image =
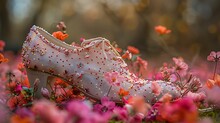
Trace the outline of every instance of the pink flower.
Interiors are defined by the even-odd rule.
[[[147,77],[147,70],[148,62],[145,60],[144,60],[138,56],[136,62],[135,60],[134,65],[137,69],[137,73],[139,77]]]
[[[140,113],[137,113],[133,116],[129,117],[129,119],[128,123],[142,123],[142,119],[143,119],[145,115],[144,115]]]
[[[159,84],[155,81],[154,80],[151,84],[152,91],[155,95],[159,96],[157,95],[160,95],[162,89],[161,88]]]
[[[80,42],[82,42],[86,39],[82,37],[81,37],[80,40]]]
[[[171,74],[170,77],[170,82],[176,82],[177,80],[177,76],[175,74]]]
[[[42,96],[48,99],[49,99],[49,94],[50,96],[48,89],[46,88],[41,88],[41,92]]]
[[[188,87],[194,92],[198,91],[198,89],[202,88],[202,84],[199,78],[195,77],[193,77],[190,82],[190,83]]]
[[[184,62],[182,58],[173,58],[173,60],[176,66],[175,69],[178,73],[182,76],[186,75],[187,69],[188,71],[188,65]]]
[[[161,120],[173,123],[195,123],[197,121],[198,117],[197,107],[193,101],[192,99],[188,98],[183,98],[181,99],[174,101],[176,102],[169,103],[165,103],[159,106],[159,113],[160,113],[158,117],[160,117]]]
[[[131,105],[133,110],[135,113],[139,113],[145,115],[147,114],[149,109],[150,109],[150,105],[144,101],[146,100],[141,96],[135,96],[133,97],[128,100],[128,104],[130,104]]]
[[[66,122],[71,123],[69,122],[80,123],[106,123],[109,119],[111,115],[107,114],[109,113],[100,114],[92,111],[91,105],[90,107],[87,103],[79,101],[70,101],[72,102],[68,103],[67,108],[68,113],[68,117],[66,121]]]
[[[204,100],[206,96],[203,92],[195,93],[194,93],[190,91],[191,92],[188,92],[186,96],[192,99],[192,100],[196,102],[203,101]]]
[[[5,46],[5,42],[1,40],[0,41],[0,51],[4,51],[3,50]]]
[[[207,58],[208,61],[216,61],[214,62],[220,61],[220,51],[216,52],[212,51],[208,57]]]
[[[101,100],[101,104],[97,104],[94,106],[94,110],[100,113],[111,112],[114,110],[115,106],[115,102],[109,100],[108,97],[103,97]]]
[[[119,86],[120,84],[120,82],[124,81],[124,78],[117,72],[106,72],[104,75],[105,79],[112,85],[116,85]]]
[[[116,115],[116,116],[118,120],[123,120],[121,121],[126,122],[128,120],[129,116],[127,109],[123,107],[124,108],[120,107],[115,107],[113,111],[114,115]]]
[[[159,101],[162,102],[167,103],[171,101],[172,99],[172,95],[171,95],[167,93],[165,94],[161,97]]]
[[[161,75],[162,79],[159,80],[170,81],[170,76],[172,72],[173,74],[174,69],[172,69],[168,67],[166,66],[168,65],[163,65],[161,69],[160,70]]]
[[[80,101],[72,101],[67,104],[67,109],[66,109],[71,117],[73,116],[80,117],[82,118],[87,116],[89,114],[90,110],[91,110],[89,105],[87,105]]]
[[[41,121],[37,121],[40,122],[57,123],[64,123],[66,118],[67,118],[67,113],[63,111],[58,110],[55,104],[46,100],[41,100],[39,101],[34,103],[33,107],[32,108],[32,112],[33,110],[34,114],[38,116]]]
[[[162,80],[163,78],[163,74],[161,72],[157,72],[159,73],[156,73],[155,78],[155,80]]]

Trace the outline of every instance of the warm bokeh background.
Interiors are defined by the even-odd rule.
[[[220,50],[220,0],[0,0],[0,39],[5,41],[7,43],[6,50],[19,51],[24,40],[31,26],[34,24],[44,28],[50,33],[56,30],[55,25],[60,21],[64,21],[68,27],[67,31],[70,36],[67,42],[79,41],[80,37],[91,38],[101,36],[118,43],[120,47],[124,48],[128,45],[132,45],[140,49],[144,57],[148,59],[156,59],[160,57],[167,57],[171,58],[174,55],[183,57],[189,61],[192,61],[199,56],[204,60],[211,50]],[[169,52],[163,50],[161,43],[158,39],[158,37],[154,31],[154,26],[163,25],[172,30],[172,33],[165,37],[165,41],[169,48]]]

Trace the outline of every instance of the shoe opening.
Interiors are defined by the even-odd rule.
[[[36,26],[36,30],[45,38],[50,42],[58,46],[63,47],[67,49],[71,49],[71,50],[75,49],[79,49],[82,47],[79,47],[67,44],[68,43],[63,42],[58,39],[54,37],[50,34],[42,29]]]

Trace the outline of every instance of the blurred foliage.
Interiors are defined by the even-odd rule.
[[[51,33],[55,30],[55,25],[60,21],[64,21],[68,27],[67,32],[70,36],[68,43],[75,41],[79,41],[80,37],[91,38],[101,36],[118,43],[120,47],[124,48],[128,45],[132,45],[139,48],[144,56],[148,58],[162,57],[167,54],[160,45],[160,42],[157,41],[157,37],[154,31],[154,27],[157,25],[164,25],[173,31],[165,40],[171,51],[177,55],[191,60],[196,57],[200,56],[204,57],[208,55],[211,50],[220,50],[220,38],[219,34],[220,20],[220,1],[218,0],[139,0],[61,0],[63,1],[55,0],[0,0],[0,39],[5,40],[7,44],[6,50],[10,50],[19,51],[24,40],[30,28],[34,24],[43,27]]]
[[[214,109],[213,111],[202,113],[200,113],[200,117],[202,118],[203,117],[208,117],[212,118],[213,122],[215,123],[219,123],[220,119],[220,109]]]

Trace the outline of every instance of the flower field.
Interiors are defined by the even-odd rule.
[[[124,102],[119,104],[108,98],[108,95],[100,100],[95,100],[85,96],[82,92],[72,85],[67,84],[64,80],[55,77],[49,79],[54,83],[50,85],[51,92],[46,88],[38,88],[40,81],[36,79],[34,82],[30,82],[28,79],[25,67],[22,61],[20,52],[15,55],[9,51],[5,51],[4,48],[7,44],[1,40],[0,43],[0,107],[0,122],[23,123],[108,123],[141,123],[145,122],[150,123],[216,123],[220,122],[220,102],[218,98],[220,85],[219,63],[220,61],[220,51],[213,51],[209,54],[207,54],[207,58],[202,59],[200,64],[205,67],[191,66],[180,56],[172,57],[169,62],[164,61],[162,65],[154,70],[150,69],[148,61],[143,59],[141,55],[141,51],[135,47],[129,46],[125,49],[121,49],[117,44],[112,44],[128,65],[128,69],[133,73],[140,78],[150,80],[153,94],[157,95],[161,94],[162,89],[156,80],[162,80],[165,82],[171,82],[180,89],[181,97],[174,99],[169,93],[163,94],[159,101],[153,100],[151,102],[147,102],[143,96],[128,96],[129,90],[120,89],[117,93]],[[121,84],[122,79],[117,72],[108,72],[102,75],[113,86],[117,86]],[[62,22],[57,25],[58,31],[53,33],[53,36],[62,41],[63,41],[70,36],[66,32],[66,25]],[[163,40],[164,36],[172,34],[172,31],[163,26],[156,26],[154,30],[157,35]],[[35,93],[37,90],[41,90],[42,98],[35,98]],[[73,45],[80,46],[75,41],[71,44]],[[34,87],[30,87],[30,83],[34,83]],[[213,67],[207,67],[209,63]],[[83,42],[84,38],[79,40]]]

